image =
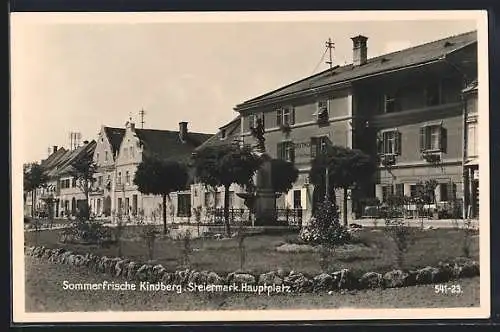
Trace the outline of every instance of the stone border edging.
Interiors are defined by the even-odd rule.
[[[311,278],[301,273],[292,271],[288,274],[281,270],[264,273],[258,276],[244,272],[233,272],[224,277],[210,271],[181,270],[173,272],[169,272],[160,264],[155,265],[136,262],[127,259],[116,257],[99,256],[89,253],[83,255],[74,253],[63,248],[52,249],[44,247],[25,247],[25,254],[37,258],[43,259],[52,263],[86,267],[95,272],[108,274],[117,277],[122,277],[128,280],[145,281],[152,283],[162,282],[166,284],[179,284],[184,286],[190,283],[219,285],[226,284],[270,285],[288,285],[292,291],[301,293],[312,292],[374,289],[379,288],[397,288],[410,286],[445,282],[458,279],[479,276],[479,263],[473,260],[469,260],[461,262],[457,260],[450,263],[440,263],[438,267],[428,266],[424,268],[410,271],[394,270],[382,274],[375,272],[366,272],[358,279],[350,269],[344,269],[330,274],[322,273]]]

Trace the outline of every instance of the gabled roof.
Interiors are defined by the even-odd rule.
[[[414,65],[423,64],[435,61],[461,49],[477,42],[477,31],[473,31],[457,35],[387,54],[368,59],[365,64],[358,66],[348,65],[335,67],[285,86],[278,89],[244,102],[235,107],[236,112],[247,107],[251,107],[254,103],[270,101],[275,98],[288,96],[311,89],[331,84],[343,83],[347,83],[355,79],[361,79],[367,76]]]
[[[104,130],[112,149],[112,153],[114,157],[115,156],[120,147],[122,141],[125,134],[125,130],[124,128],[120,128],[106,127],[105,125]]]
[[[88,143],[73,150],[68,150],[63,156],[57,164],[47,173],[51,177],[55,177],[63,175],[68,172],[69,172],[73,163],[74,162],[86,154],[91,155],[94,151],[97,144],[95,140]]]
[[[181,141],[178,131],[147,129],[134,129],[137,135],[144,147],[146,154],[152,156],[165,160],[173,160],[181,162],[187,162],[195,148],[199,146],[213,135],[211,134],[200,133],[192,132],[188,132],[185,142]]]
[[[208,146],[220,146],[234,143],[236,138],[237,139],[240,137],[241,115],[239,115],[229,122],[224,125],[220,127],[219,131],[214,135],[212,136],[201,145],[196,148],[197,151]],[[222,139],[221,135],[223,130],[225,130],[226,139]]]
[[[62,159],[67,152],[67,150],[61,147],[56,151],[52,153],[49,157],[41,162],[41,166],[46,172],[51,170],[52,168],[56,166],[58,162]]]

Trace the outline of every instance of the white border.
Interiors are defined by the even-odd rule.
[[[338,21],[448,20],[472,19],[477,21],[478,40],[479,124],[480,142],[479,146],[480,182],[480,269],[480,308],[396,309],[356,309],[304,310],[219,311],[124,312],[58,313],[25,313],[25,283],[23,237],[23,206],[22,187],[23,143],[18,133],[23,129],[23,120],[20,113],[12,110],[11,134],[12,140],[12,196],[13,222],[12,226],[13,260],[13,319],[14,323],[43,322],[107,322],[118,321],[122,322],[153,321],[284,321],[307,320],[412,319],[453,319],[490,318],[490,278],[489,157],[489,125],[488,44],[487,11],[352,11],[350,12],[253,12],[159,13],[11,13],[11,29],[19,29],[25,24],[73,24],[160,23],[175,22],[179,23],[224,22],[276,22],[293,21],[297,22]],[[12,75],[11,85],[15,87],[15,75]],[[10,98],[17,98],[15,88]]]

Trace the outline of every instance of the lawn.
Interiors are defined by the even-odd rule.
[[[246,258],[244,269],[255,274],[263,273],[281,268],[286,271],[294,270],[309,275],[321,273],[320,258],[316,252],[295,252],[289,253],[276,251],[276,246],[296,239],[296,234],[262,234],[250,236],[245,239]],[[340,252],[333,255],[328,270],[336,270],[347,268],[362,272],[370,271],[385,272],[394,268],[396,250],[394,243],[381,229],[364,228],[356,233],[357,242],[365,245],[364,249],[353,252]],[[441,261],[451,260],[462,255],[463,231],[452,229],[434,229],[418,232],[415,238],[415,242],[409,249],[406,255],[404,268],[411,269],[437,265]],[[235,271],[240,268],[239,249],[237,239],[193,239],[191,245],[193,251],[190,257],[190,268],[197,270],[209,270],[221,274]],[[25,241],[27,245],[43,245],[50,248],[63,247],[77,253],[94,253],[98,255],[117,256],[118,250],[116,246],[105,248],[93,245],[62,244],[58,242],[60,230],[47,230],[37,233],[25,231]],[[162,264],[167,270],[175,270],[181,262],[183,245],[182,241],[163,238],[156,241],[154,262]],[[122,247],[122,256],[141,262],[147,262],[147,244],[138,236],[137,225],[126,230]],[[474,236],[471,247],[471,255],[473,259],[479,260],[479,244],[478,237]]]
[[[105,280],[111,281],[110,277],[90,271],[83,267],[53,264],[27,256],[25,260],[26,278],[25,298],[27,312],[64,312],[87,311],[162,311],[185,310],[250,310],[285,309],[383,308],[436,308],[471,307],[479,305],[479,277],[461,280],[458,282],[463,290],[461,295],[436,294],[433,285],[426,285],[395,289],[354,291],[343,294],[336,292],[329,294],[295,294],[264,296],[260,295],[235,293],[177,293],[126,291],[77,291],[63,290],[62,284],[65,279],[71,282],[99,283]]]

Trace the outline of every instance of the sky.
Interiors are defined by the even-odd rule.
[[[320,60],[325,51],[325,42],[330,37],[335,44],[333,52],[333,65],[343,65],[352,62],[352,37],[361,34],[368,37],[368,58],[476,29],[476,20],[329,21],[223,22],[201,22],[81,23],[29,22],[17,23],[11,19],[11,112],[17,115],[20,122],[12,131],[22,143],[24,161],[40,161],[48,156],[48,148],[55,145],[69,147],[69,132],[76,131],[82,133],[82,141],[95,139],[102,125],[120,127],[131,117],[140,128],[138,112],[142,109],[146,111],[144,128],[177,130],[179,121],[188,121],[188,131],[212,133],[237,115],[233,109],[237,104],[328,68],[327,64]]]

